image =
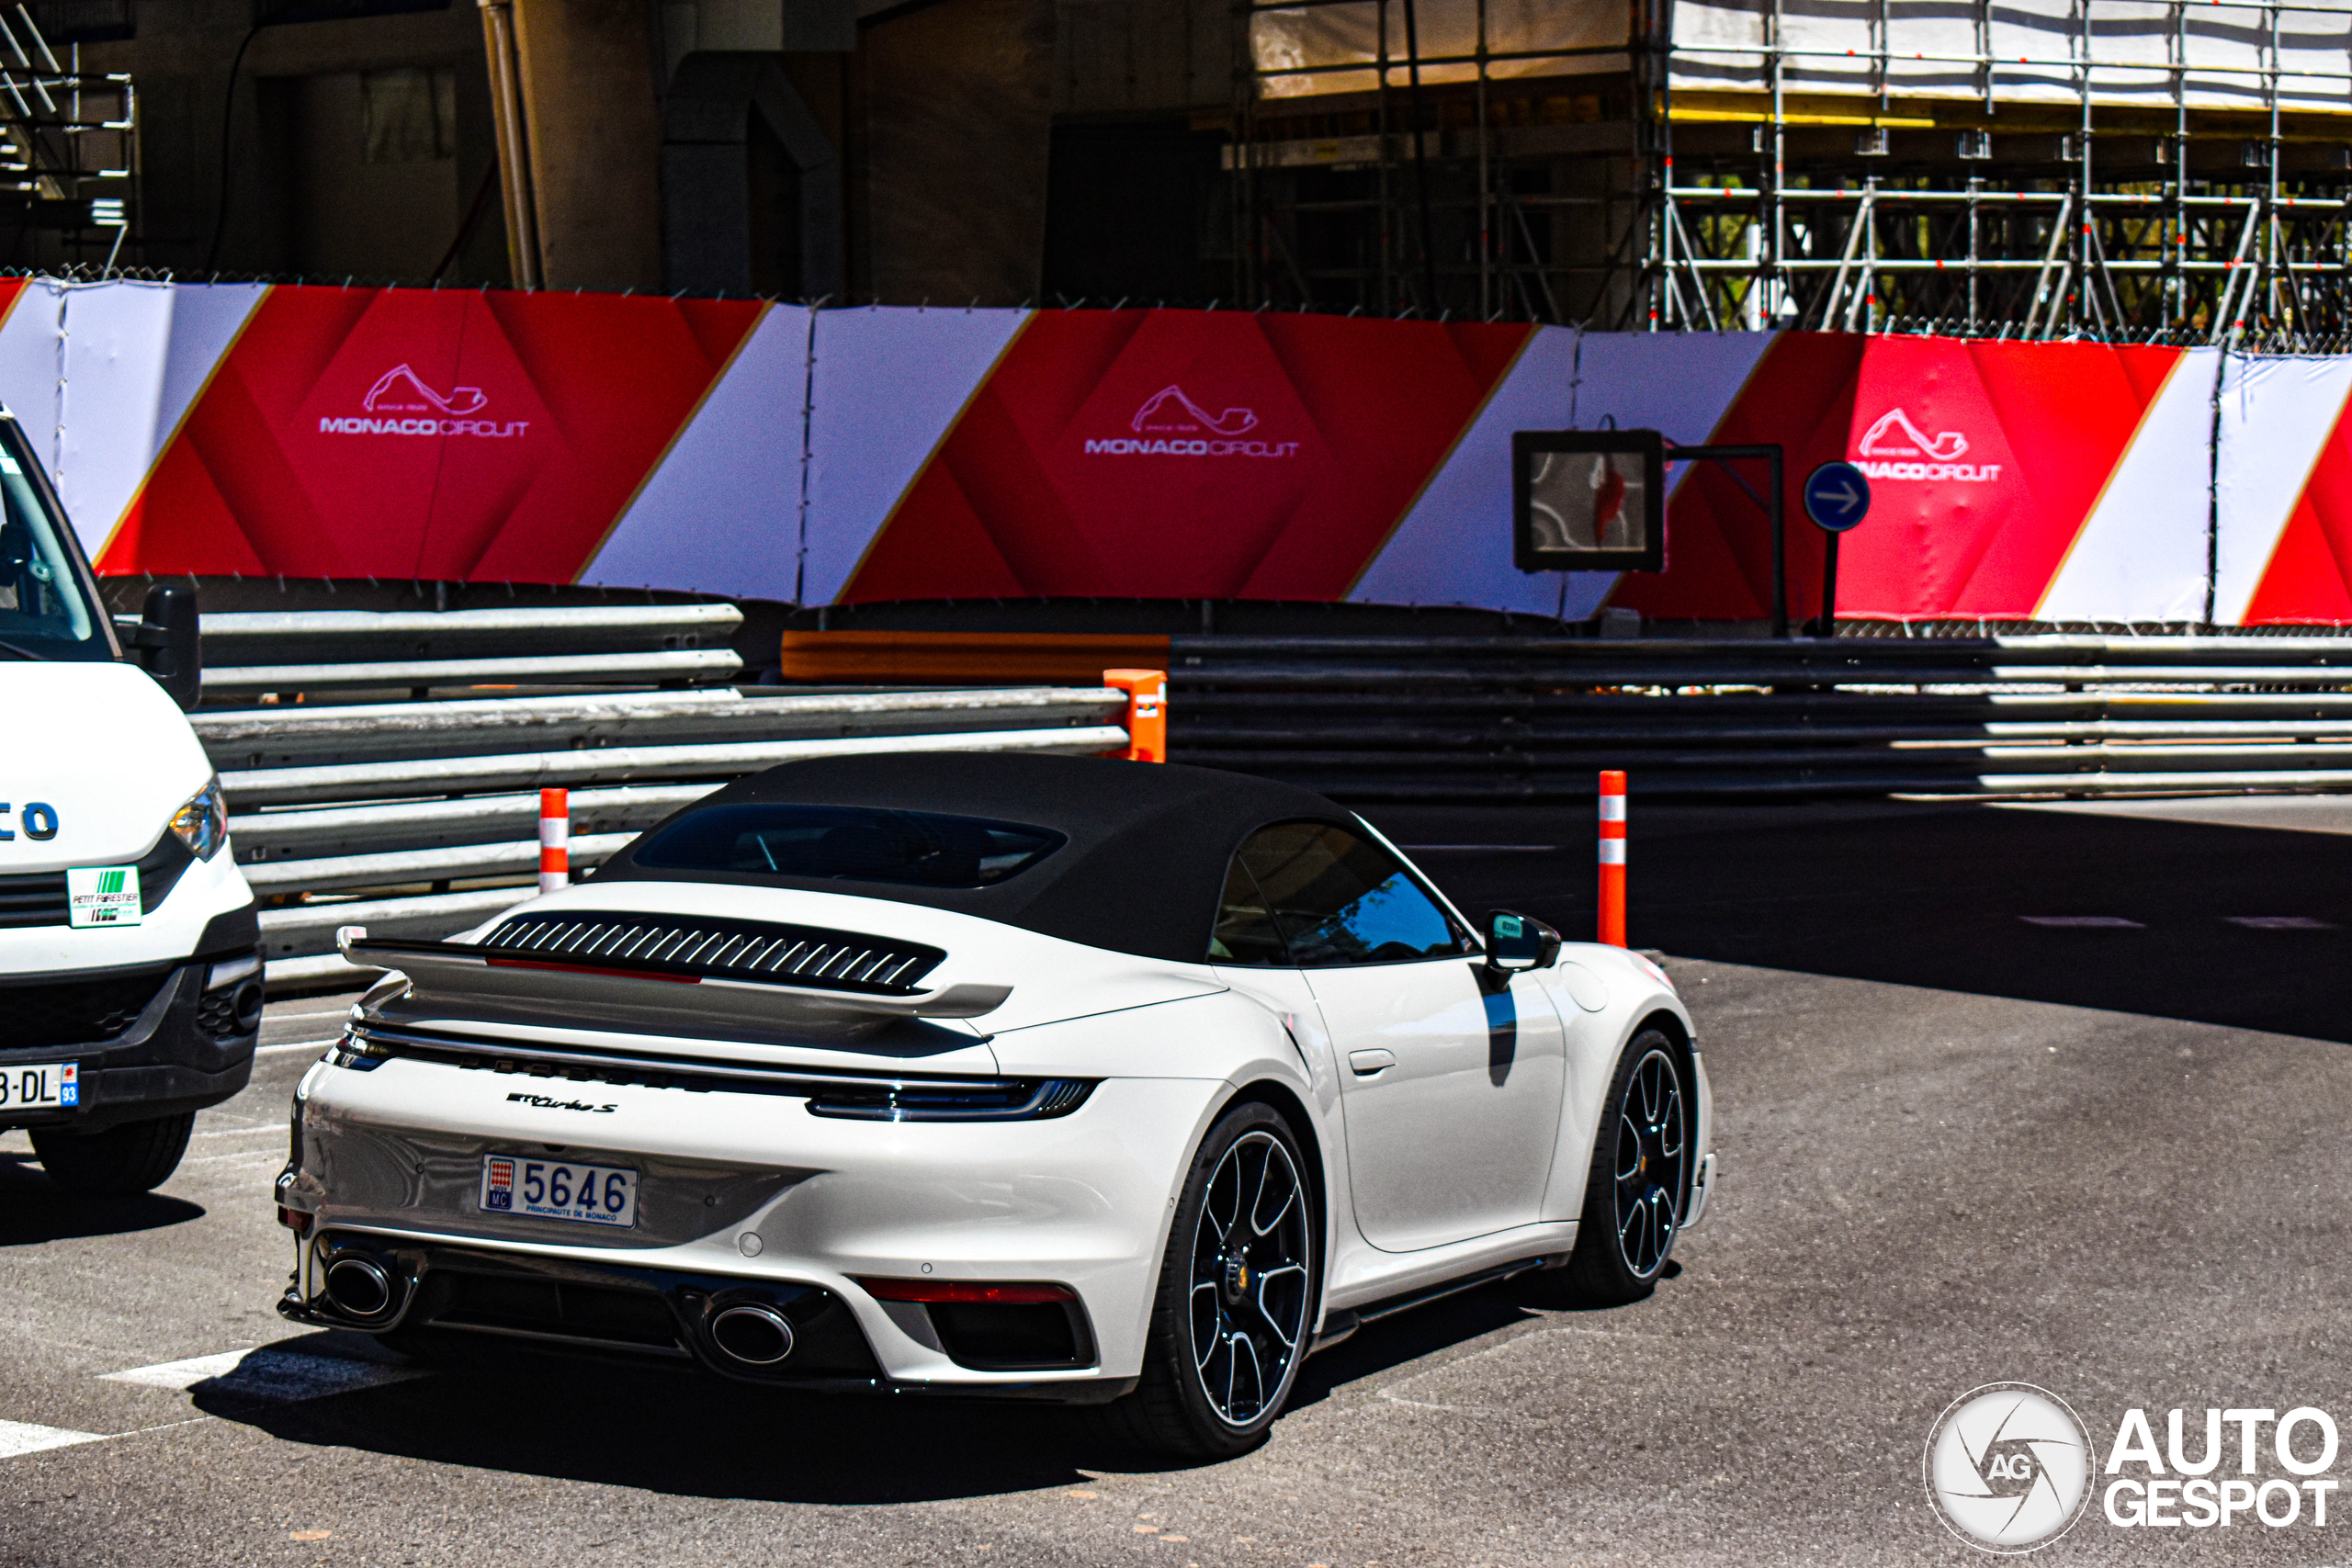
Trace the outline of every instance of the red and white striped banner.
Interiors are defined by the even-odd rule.
[[[1668,619],[1753,620],[1768,613],[1771,574],[1764,515],[1726,473],[1677,470],[1663,574],[1521,574],[1510,564],[1509,442],[1513,430],[1650,426],[1675,442],[1778,442],[1786,448],[1792,609],[1815,614],[1820,540],[1796,506],[1796,488],[1816,462],[1851,459],[1872,477],[1873,514],[1841,547],[1841,616],[2171,622],[2352,623],[2352,358],[2243,357],[2213,350],[1805,333],[1590,334],[1562,329],[1218,311],[810,310],[762,303],[563,294],[10,280],[0,282],[0,397],[32,435],[101,571],[530,581],[676,589],[811,604],[973,597],[1254,598],[1464,606],[1580,616],[1609,602]]]

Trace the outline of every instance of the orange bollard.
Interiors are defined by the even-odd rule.
[[[540,791],[539,840],[540,848],[539,891],[543,895],[569,886],[569,843],[570,829],[567,789],[545,788]]]
[[[1599,903],[1597,942],[1607,944],[1626,947],[1626,776],[1623,772],[1611,770],[1600,773],[1599,815]]]
[[[1104,686],[1125,691],[1129,694],[1125,724],[1130,738],[1127,749],[1109,754],[1130,761],[1165,762],[1167,759],[1167,674],[1162,670],[1114,669],[1103,671]]]

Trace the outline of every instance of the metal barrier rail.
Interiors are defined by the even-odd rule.
[[[236,855],[265,905],[261,921],[271,983],[349,982],[365,976],[331,951],[336,928],[359,923],[383,934],[445,936],[536,894],[537,787],[560,784],[571,787],[572,864],[582,869],[603,862],[646,828],[732,779],[783,761],[862,751],[1004,750],[1089,754],[1125,748],[1126,693],[1107,688],[1026,688],[1009,691],[865,692],[747,698],[733,690],[213,712],[192,716],[235,810],[230,827]]]
[[[743,622],[741,610],[729,604],[406,612],[225,613],[201,615],[205,694],[209,700],[274,693],[288,696],[403,689],[415,693],[440,688],[695,683],[732,678],[743,667],[729,642]]]
[[[1173,759],[1274,775],[1359,801],[1589,797],[1600,767],[1624,767],[1641,794],[1738,797],[1902,794],[1987,795],[2352,789],[2352,637],[2038,637],[1796,640],[1789,643],[1549,638],[1302,639],[1180,637],[1171,645]]]
[[[1105,722],[1109,695],[1088,689],[1030,687],[989,690],[831,692],[801,695],[747,697],[732,688],[311,707],[199,711],[190,718],[217,766],[250,770],[614,747],[925,733]]]
[[[401,688],[639,683],[662,681],[723,680],[733,677],[743,666],[732,650],[725,649],[673,651],[298,665],[208,666],[203,672],[203,690],[209,697],[272,692],[306,694]]]
[[[851,737],[773,741],[603,748],[530,753],[227,772],[220,778],[232,799],[249,806],[356,801],[372,798],[412,798],[424,794],[511,790],[664,778],[729,778],[801,758],[879,751],[1002,750],[1091,752],[1125,745],[1126,731],[1116,726],[1059,727],[947,735]]]
[[[239,612],[205,614],[198,618],[208,663],[355,662],[397,656],[434,659],[508,656],[529,652],[648,651],[728,646],[744,619],[740,609],[730,604],[396,612]]]

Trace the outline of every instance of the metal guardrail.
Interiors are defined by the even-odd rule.
[[[329,762],[354,763],[615,747],[923,733],[1101,722],[1102,701],[1091,689],[1029,687],[990,690],[828,692],[778,696],[746,696],[732,688],[660,692],[198,712],[191,720],[218,765],[243,771]]]
[[[285,858],[332,858],[337,855],[424,851],[441,847],[514,840],[536,832],[540,800],[536,793],[352,805],[232,815],[229,823],[240,863],[248,866]],[[576,789],[569,795],[575,835],[639,831],[718,786],[718,781],[685,784]]]
[[[263,806],[416,796],[421,794],[515,790],[667,778],[729,778],[781,762],[813,757],[889,750],[999,750],[1098,751],[1126,744],[1125,731],[1116,726],[995,730],[954,735],[851,737],[808,739],[592,749],[522,754],[404,761],[222,773],[223,786],[240,804]]]
[[[729,644],[743,617],[730,604],[374,613],[354,612],[224,613],[200,616],[208,701],[276,694],[281,700],[374,691],[664,683],[679,685],[732,679],[743,666]]]
[[[583,871],[616,852],[643,829],[738,776],[785,761],[818,756],[877,751],[1005,750],[1091,755],[1125,746],[1126,730],[1104,720],[1125,712],[1125,694],[1107,690],[1031,693],[1035,701],[966,705],[966,728],[955,732],[888,733],[754,742],[603,748],[441,760],[410,757],[395,761],[223,772],[223,785],[237,811],[231,820],[232,843],[255,893],[265,899],[300,900],[263,912],[265,945],[274,983],[360,975],[331,953],[334,929],[352,922],[402,934],[443,935],[534,894],[539,851],[535,834],[538,786],[586,784],[571,796],[571,863]],[[933,694],[910,694],[902,702],[906,714],[937,713]],[[864,708],[885,728],[903,716],[883,697]],[[457,883],[516,878],[511,887],[460,889]],[[764,700],[708,704],[715,718]],[[345,902],[354,890],[395,891],[406,895]],[[1042,712],[1067,715],[1060,724],[1035,725]],[[416,731],[403,725],[394,731],[413,750]],[[625,782],[647,778],[681,781],[649,786]]]
[[[355,661],[399,655],[439,659],[553,652],[622,651],[725,647],[742,623],[742,612],[733,604],[702,604],[401,612],[330,611],[213,613],[199,617],[208,661],[232,665],[287,661],[289,650],[303,662]]]
[[[1180,636],[1171,644],[1171,757],[1269,774],[1362,801],[1590,797],[1600,767],[1626,768],[1639,794],[1731,797],[1909,794],[1973,796],[2352,789],[2352,637],[2063,637],[1764,641],[1456,637],[1287,639]]]
[[[461,696],[455,700],[323,704],[291,697],[382,689],[458,691],[491,683],[526,687],[707,680],[741,668],[727,641],[742,621],[732,604],[374,614],[345,612],[202,616],[208,696],[279,694],[273,706],[198,709],[190,719],[224,781],[235,854],[258,897],[271,983],[351,982],[365,976],[333,952],[335,929],[359,923],[382,935],[445,937],[537,893],[538,787],[571,789],[572,865],[589,870],[673,811],[748,773],[795,759],[866,751],[1009,750],[1092,753],[1125,747],[1125,693],[1103,688],[928,691],[820,691],[781,695],[708,688]]]

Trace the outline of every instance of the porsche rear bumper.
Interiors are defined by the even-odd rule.
[[[294,1156],[278,1185],[278,1201],[305,1226],[282,1313],[301,1321],[354,1328],[502,1334],[588,1352],[695,1362],[758,1381],[1080,1399],[1113,1398],[1136,1377],[1173,1184],[1226,1087],[1216,1079],[1109,1078],[1073,1113],[1035,1121],[900,1122],[823,1118],[793,1097],[537,1078],[395,1057],[363,1070],[321,1063],[298,1094]],[[876,1298],[861,1280],[1062,1286],[1070,1295],[1066,1348],[1017,1365],[974,1350],[935,1307]],[[484,1212],[479,1202],[482,1160],[492,1154],[562,1159],[638,1171],[637,1224],[626,1230]],[[792,1325],[797,1348],[772,1367],[745,1367],[715,1348],[710,1323],[730,1303],[773,1309]],[[366,1256],[391,1279],[398,1302],[372,1319],[340,1311],[326,1288],[326,1269],[345,1255]]]

